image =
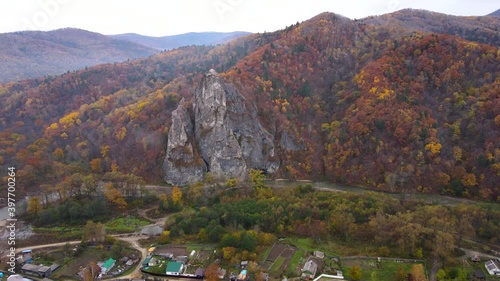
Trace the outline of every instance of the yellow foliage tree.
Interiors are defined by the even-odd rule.
[[[57,130],[59,126],[58,125],[57,123],[53,123],[48,127],[52,130]]]
[[[124,127],[122,127],[116,134],[116,138],[121,141],[122,140],[126,137],[127,131],[128,130]]]
[[[456,146],[454,146],[453,149],[453,154],[456,161],[458,161],[462,159],[462,149],[460,147]]]
[[[109,145],[105,145],[101,147],[101,155],[103,158],[106,157],[107,153],[109,150],[110,146]]]
[[[161,193],[158,195],[158,199],[159,199],[163,202],[167,202],[168,200],[168,198],[166,194],[165,193]]]
[[[164,230],[166,231],[163,231],[159,238],[158,242],[161,244],[166,244],[170,243],[170,231]]]
[[[116,162],[112,162],[111,167],[112,172],[117,172],[119,171],[119,167],[117,163]]]
[[[100,158],[96,158],[90,161],[90,167],[93,173],[98,173],[102,172],[102,168],[101,164],[102,162]]]
[[[181,189],[179,187],[175,186],[172,191],[171,198],[172,196],[172,202],[175,204],[181,204],[182,202],[182,194],[183,196]]]
[[[126,208],[127,204],[123,195],[118,189],[114,188],[112,184],[107,184],[106,187],[105,196],[107,200],[114,204],[119,208],[122,209]]]
[[[417,281],[427,281],[427,277],[426,279],[424,268],[422,264],[416,264],[414,265],[413,266],[411,271],[412,279],[412,280]]]
[[[54,157],[58,160],[62,160],[63,159],[65,155],[63,149],[59,148],[56,148],[53,153],[52,153]]]
[[[223,254],[223,258],[226,260],[230,260],[235,254],[236,252],[236,248],[232,247],[223,247],[222,250]]]
[[[429,142],[424,148],[430,152],[432,156],[438,155],[439,154],[442,147],[443,146],[439,143],[433,142]]]
[[[41,204],[40,199],[38,196],[33,196],[35,197],[30,197],[28,201],[28,208],[27,210],[29,214],[37,215],[42,209],[43,209]]]
[[[72,123],[77,122],[79,116],[79,112],[72,112],[65,116],[60,119],[59,122],[61,124],[67,125]]]
[[[500,126],[500,115],[497,115],[494,119],[494,123],[498,126]]]
[[[477,180],[475,174],[471,173],[469,174],[464,175],[461,181],[464,186],[468,187],[472,187],[477,185]]]

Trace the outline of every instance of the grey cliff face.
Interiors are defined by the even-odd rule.
[[[278,169],[279,165],[277,161],[275,161],[274,138],[268,131],[264,129],[258,120],[256,108],[249,104],[242,95],[240,95],[234,87],[227,85],[227,109],[233,133],[239,143],[243,157],[248,166],[254,169],[262,170],[268,173],[273,173]]]
[[[202,180],[207,170],[206,165],[196,148],[194,141],[193,132],[194,128],[183,100],[182,99],[177,109],[172,112],[172,124],[169,131],[166,155],[164,162],[164,178],[167,183],[174,185],[185,185]]]
[[[231,125],[227,113],[226,86],[218,74],[212,68],[204,77],[200,85],[195,92],[194,110],[195,120],[195,135],[203,158],[208,164],[209,170],[217,178],[236,178],[243,179],[246,175],[247,171],[247,167],[242,155],[238,142],[233,133]]]
[[[274,137],[262,127],[257,118],[257,110],[248,104],[244,98],[238,93],[234,87],[225,84],[220,76],[212,68],[203,78],[195,93],[193,105],[194,116],[190,116],[183,102],[172,114],[172,124],[168,135],[167,152],[164,163],[165,181],[175,185],[186,185],[202,180],[205,173],[210,172],[218,179],[223,180],[231,178],[245,179],[249,168],[262,170],[269,173],[276,171],[279,166],[274,154]],[[190,121],[194,119],[194,124]]]

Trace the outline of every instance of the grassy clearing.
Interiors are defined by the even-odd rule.
[[[81,239],[82,235],[83,235],[82,228],[83,227],[35,227],[34,232],[38,234],[51,236],[52,235],[57,235],[57,237],[61,240],[76,240]]]
[[[190,245],[186,245],[186,251],[188,255],[194,250],[197,252],[203,249],[211,248],[211,246],[205,245],[192,244]]]
[[[285,242],[295,246],[296,247],[303,250],[309,251],[313,251],[318,249],[313,240],[309,238],[287,237]]]
[[[341,256],[356,256],[360,255],[367,256],[378,256],[378,248],[367,242],[359,241],[354,242],[348,241],[344,241],[340,239],[335,238],[331,239],[333,240],[316,242],[312,239],[308,238],[288,237],[284,242],[295,246],[300,249],[311,252],[311,253],[316,250],[322,251],[328,256],[336,257]]]
[[[291,259],[289,266],[289,269],[294,270],[300,264],[304,263],[305,261],[304,256],[304,252],[300,250],[296,250]]]
[[[150,224],[150,222],[144,219],[134,218],[126,218],[120,217],[122,218],[117,218],[110,221],[105,224],[106,228],[107,231],[117,233],[126,233],[138,231],[141,228],[149,224]]]
[[[370,280],[372,272],[376,272],[377,280],[391,281],[396,280],[396,273],[399,268],[403,268],[407,273],[411,273],[411,269],[416,263],[401,263],[394,261],[390,261],[384,260],[379,263],[374,259],[366,260],[361,259],[357,260],[346,260],[342,261],[343,265],[342,269],[348,280],[350,278],[349,273],[350,268],[355,265],[359,265],[361,269],[362,275],[362,280]]]

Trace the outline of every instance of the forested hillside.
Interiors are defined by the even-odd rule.
[[[500,176],[500,52],[498,48],[498,31],[491,27],[500,26],[497,17],[457,18],[468,23],[459,30],[422,28],[440,20],[443,15],[420,11],[404,11],[381,17],[398,19],[400,13],[410,13],[413,24],[401,25],[388,20],[383,24],[373,19],[352,20],[330,13],[321,14],[309,20],[272,33],[250,35],[217,47],[184,47],[136,61],[110,65],[103,65],[51,78],[42,78],[0,85],[1,164],[18,168],[19,186],[31,192],[54,185],[64,188],[69,185],[71,175],[78,173],[98,176],[111,171],[136,174],[149,182],[161,181],[161,169],[172,112],[182,98],[190,99],[203,73],[214,67],[228,83],[233,83],[246,99],[255,103],[261,123],[274,137],[281,168],[269,177],[326,180],[390,191],[427,192],[494,200],[498,200]]]

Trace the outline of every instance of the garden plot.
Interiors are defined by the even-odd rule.
[[[264,262],[263,267],[271,273],[280,273],[286,270],[290,262],[292,257],[296,250],[290,246],[281,244],[275,244],[271,249],[268,254]]]

